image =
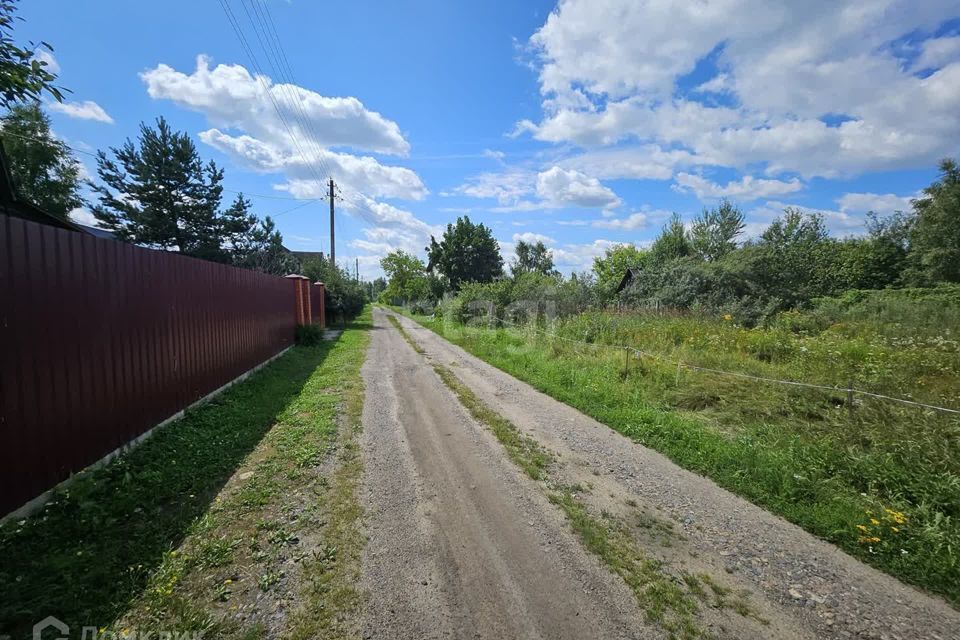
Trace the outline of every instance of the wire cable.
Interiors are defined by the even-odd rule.
[[[662,355],[644,351],[628,345],[593,343],[567,338],[554,333],[543,330],[533,325],[522,325],[502,318],[501,322],[522,329],[530,329],[553,338],[593,347],[602,347],[632,352],[638,355],[650,357],[672,365],[688,369],[763,382],[835,392],[850,393],[877,399],[881,399],[940,412],[954,414],[960,414],[960,410],[929,404],[892,396],[856,389],[786,380],[722,370],[685,363],[681,360],[675,360]]]

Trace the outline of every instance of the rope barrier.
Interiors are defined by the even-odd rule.
[[[837,392],[843,392],[890,401],[940,412],[954,414],[960,414],[960,410],[933,405],[897,397],[850,388],[800,382],[766,377],[728,371],[684,363],[680,360],[669,359],[662,355],[645,351],[631,346],[612,344],[591,343],[562,336],[541,329],[533,325],[522,325],[505,319],[500,321],[506,324],[522,329],[531,329],[552,338],[587,346],[626,350],[631,351],[637,355],[648,357],[672,364],[677,364],[678,369],[683,368],[763,382]]]

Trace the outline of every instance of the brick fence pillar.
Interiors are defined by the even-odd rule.
[[[325,284],[320,281],[313,283],[312,290],[314,302],[314,317],[321,328],[325,328]]]
[[[292,281],[295,301],[295,321],[296,325],[302,325],[307,324],[307,319],[309,312],[309,291],[303,292],[308,287],[304,283],[309,283],[309,279],[304,276],[297,274],[291,274],[284,276]]]
[[[310,284],[309,279],[304,276],[301,276],[300,285],[300,294],[302,298],[302,305],[304,309],[304,320],[303,324],[309,325],[313,323]]]

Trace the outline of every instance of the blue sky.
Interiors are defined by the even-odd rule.
[[[194,137],[201,154],[226,168],[225,187],[251,195],[258,215],[273,215],[291,249],[328,251],[327,210],[321,180],[331,173],[343,190],[337,233],[337,259],[361,262],[361,275],[375,276],[380,257],[394,247],[421,252],[430,235],[461,214],[491,225],[508,259],[515,240],[541,238],[551,246],[562,272],[589,268],[593,257],[616,242],[649,243],[672,210],[687,219],[727,196],[748,214],[747,235],[755,235],[786,205],[821,211],[836,236],[862,233],[864,212],[908,208],[910,199],[936,176],[936,162],[960,147],[960,5],[956,2],[774,2],[755,0],[709,2],[590,0],[460,3],[430,0],[398,3],[229,0],[228,5],[264,77],[260,79],[219,0],[73,3],[48,1],[21,3],[17,38],[49,41],[64,85],[72,90],[65,105],[50,107],[56,133],[82,152],[102,149],[136,136],[138,124],[162,116]],[[269,29],[275,28],[289,70],[277,54]],[[94,173],[94,159],[80,152],[78,158]]]

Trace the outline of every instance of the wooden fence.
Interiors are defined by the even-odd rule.
[[[154,250],[0,215],[0,489],[0,515],[10,512],[293,344],[296,324],[303,314],[305,278],[286,279]]]

